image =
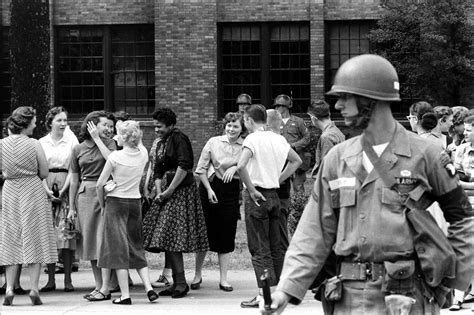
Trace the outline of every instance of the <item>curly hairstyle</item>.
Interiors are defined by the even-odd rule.
[[[167,126],[175,125],[177,121],[177,117],[175,113],[169,108],[165,107],[160,107],[162,108],[158,108],[152,115],[152,118],[166,125]]]
[[[109,120],[112,120],[115,125],[115,120],[113,114],[110,113],[105,111],[93,111],[88,114],[85,118],[81,125],[80,130],[79,136],[82,141],[89,139],[91,139],[91,137],[88,131],[88,128],[87,123],[91,121],[96,125],[100,122],[100,118],[103,117]]]
[[[131,120],[127,120],[118,125],[117,130],[117,134],[122,137],[124,144],[127,144],[128,146],[136,148],[139,144],[142,138],[142,132],[141,130],[138,122]]]
[[[241,130],[241,134],[245,132],[246,130],[244,123],[243,116],[238,112],[230,112],[226,114],[223,119],[222,122],[224,125],[224,126],[232,122],[239,122],[241,126],[242,132]]]
[[[68,112],[67,111],[64,107],[60,106],[56,107],[54,107],[50,109],[47,113],[45,117],[45,121],[44,123],[47,130],[50,131],[51,129],[53,119],[54,121],[55,116],[63,112],[68,116]]]
[[[7,118],[7,126],[9,130],[12,134],[20,134],[22,130],[27,129],[33,119],[36,115],[36,111],[33,107],[27,106],[21,106],[16,109],[12,112],[11,116]]]
[[[429,131],[436,127],[438,120],[432,106],[428,102],[420,101],[415,103],[410,106],[410,113],[416,116],[422,128]]]
[[[437,106],[433,108],[433,109],[438,120],[442,119],[446,120],[447,117],[453,114],[453,112],[451,108],[447,106]]]

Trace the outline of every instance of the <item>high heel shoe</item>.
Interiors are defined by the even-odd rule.
[[[13,297],[14,299],[14,294],[10,292],[10,294],[6,294],[4,300],[3,305],[6,306],[10,306],[12,305]]]
[[[32,305],[41,305],[43,304],[41,299],[39,295],[37,294],[30,294],[29,296],[32,303]]]
[[[191,287],[190,285],[191,290],[199,290],[202,282],[202,277],[198,282],[194,283],[191,283]]]
[[[115,298],[112,302],[113,304],[126,305],[130,305],[132,304],[130,296],[129,298],[122,299],[121,297],[116,299]]]
[[[149,290],[147,293],[147,296],[150,302],[152,302],[158,299],[159,297],[157,293],[153,290]]]
[[[51,285],[46,284],[45,286],[41,288],[39,292],[49,292],[54,291],[56,290],[56,286],[55,284]]]

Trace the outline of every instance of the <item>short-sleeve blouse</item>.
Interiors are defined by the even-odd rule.
[[[87,139],[73,148],[71,158],[70,169],[72,173],[78,173],[83,180],[89,179],[94,180],[98,179],[102,171],[106,161],[102,155],[99,149],[95,143],[91,140]],[[115,142],[111,139],[102,139],[107,148],[112,151],[116,150],[116,146]]]
[[[50,169],[54,168],[67,169],[69,168],[71,154],[73,147],[79,143],[77,139],[73,133],[64,134],[64,136],[58,141],[54,141],[50,133],[39,140],[45,153],[46,158]]]

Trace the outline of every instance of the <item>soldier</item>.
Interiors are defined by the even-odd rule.
[[[441,163],[439,150],[417,135],[406,130],[393,117],[389,103],[400,100],[398,76],[393,66],[384,58],[374,55],[361,55],[348,60],[339,69],[329,94],[339,96],[335,109],[340,110],[346,125],[362,127],[364,133],[335,146],[323,160],[309,201],[287,252],[279,284],[272,296],[271,308],[267,311],[261,302],[261,312],[282,312],[288,302],[298,304],[302,300],[309,286],[322,267],[332,249],[338,257],[338,276],[328,279],[323,296],[323,307],[326,313],[345,314],[419,314],[426,313],[439,314],[439,309],[450,287],[466,291],[473,272],[473,211],[457,179],[449,174]],[[449,237],[445,238],[425,210],[430,197],[438,202],[449,224]],[[420,233],[427,237],[425,245],[421,243]],[[442,235],[433,243],[430,235]],[[422,231],[423,224],[432,229]],[[422,222],[415,220],[421,216],[426,220]],[[447,247],[436,246],[447,243]]]
[[[245,107],[252,104],[252,99],[250,95],[243,93],[238,96],[236,100],[236,105],[238,106],[238,110],[243,116],[245,109]]]
[[[303,161],[303,163],[293,176],[292,179],[293,190],[296,192],[300,191],[304,192],[304,183],[306,179],[306,171],[308,171],[310,167],[311,157],[311,153],[304,151],[310,142],[310,134],[304,123],[304,119],[290,114],[290,110],[293,105],[291,98],[285,94],[281,94],[276,97],[273,105],[276,110],[280,112],[283,122],[282,122],[280,134],[287,140],[293,150],[295,150]]]

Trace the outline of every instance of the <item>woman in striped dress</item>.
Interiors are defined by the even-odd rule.
[[[48,176],[48,167],[44,152],[38,140],[30,138],[36,125],[36,113],[32,107],[18,107],[7,120],[9,136],[0,142],[1,167],[5,181],[3,189],[2,202],[2,210],[0,220],[0,265],[6,265],[7,287],[3,305],[12,305],[14,295],[13,288],[14,280],[21,264],[29,264],[30,274],[30,298],[33,305],[42,304],[38,291],[38,286],[41,263],[55,263],[58,258],[57,253],[56,240],[52,223],[49,204],[41,180]]]

